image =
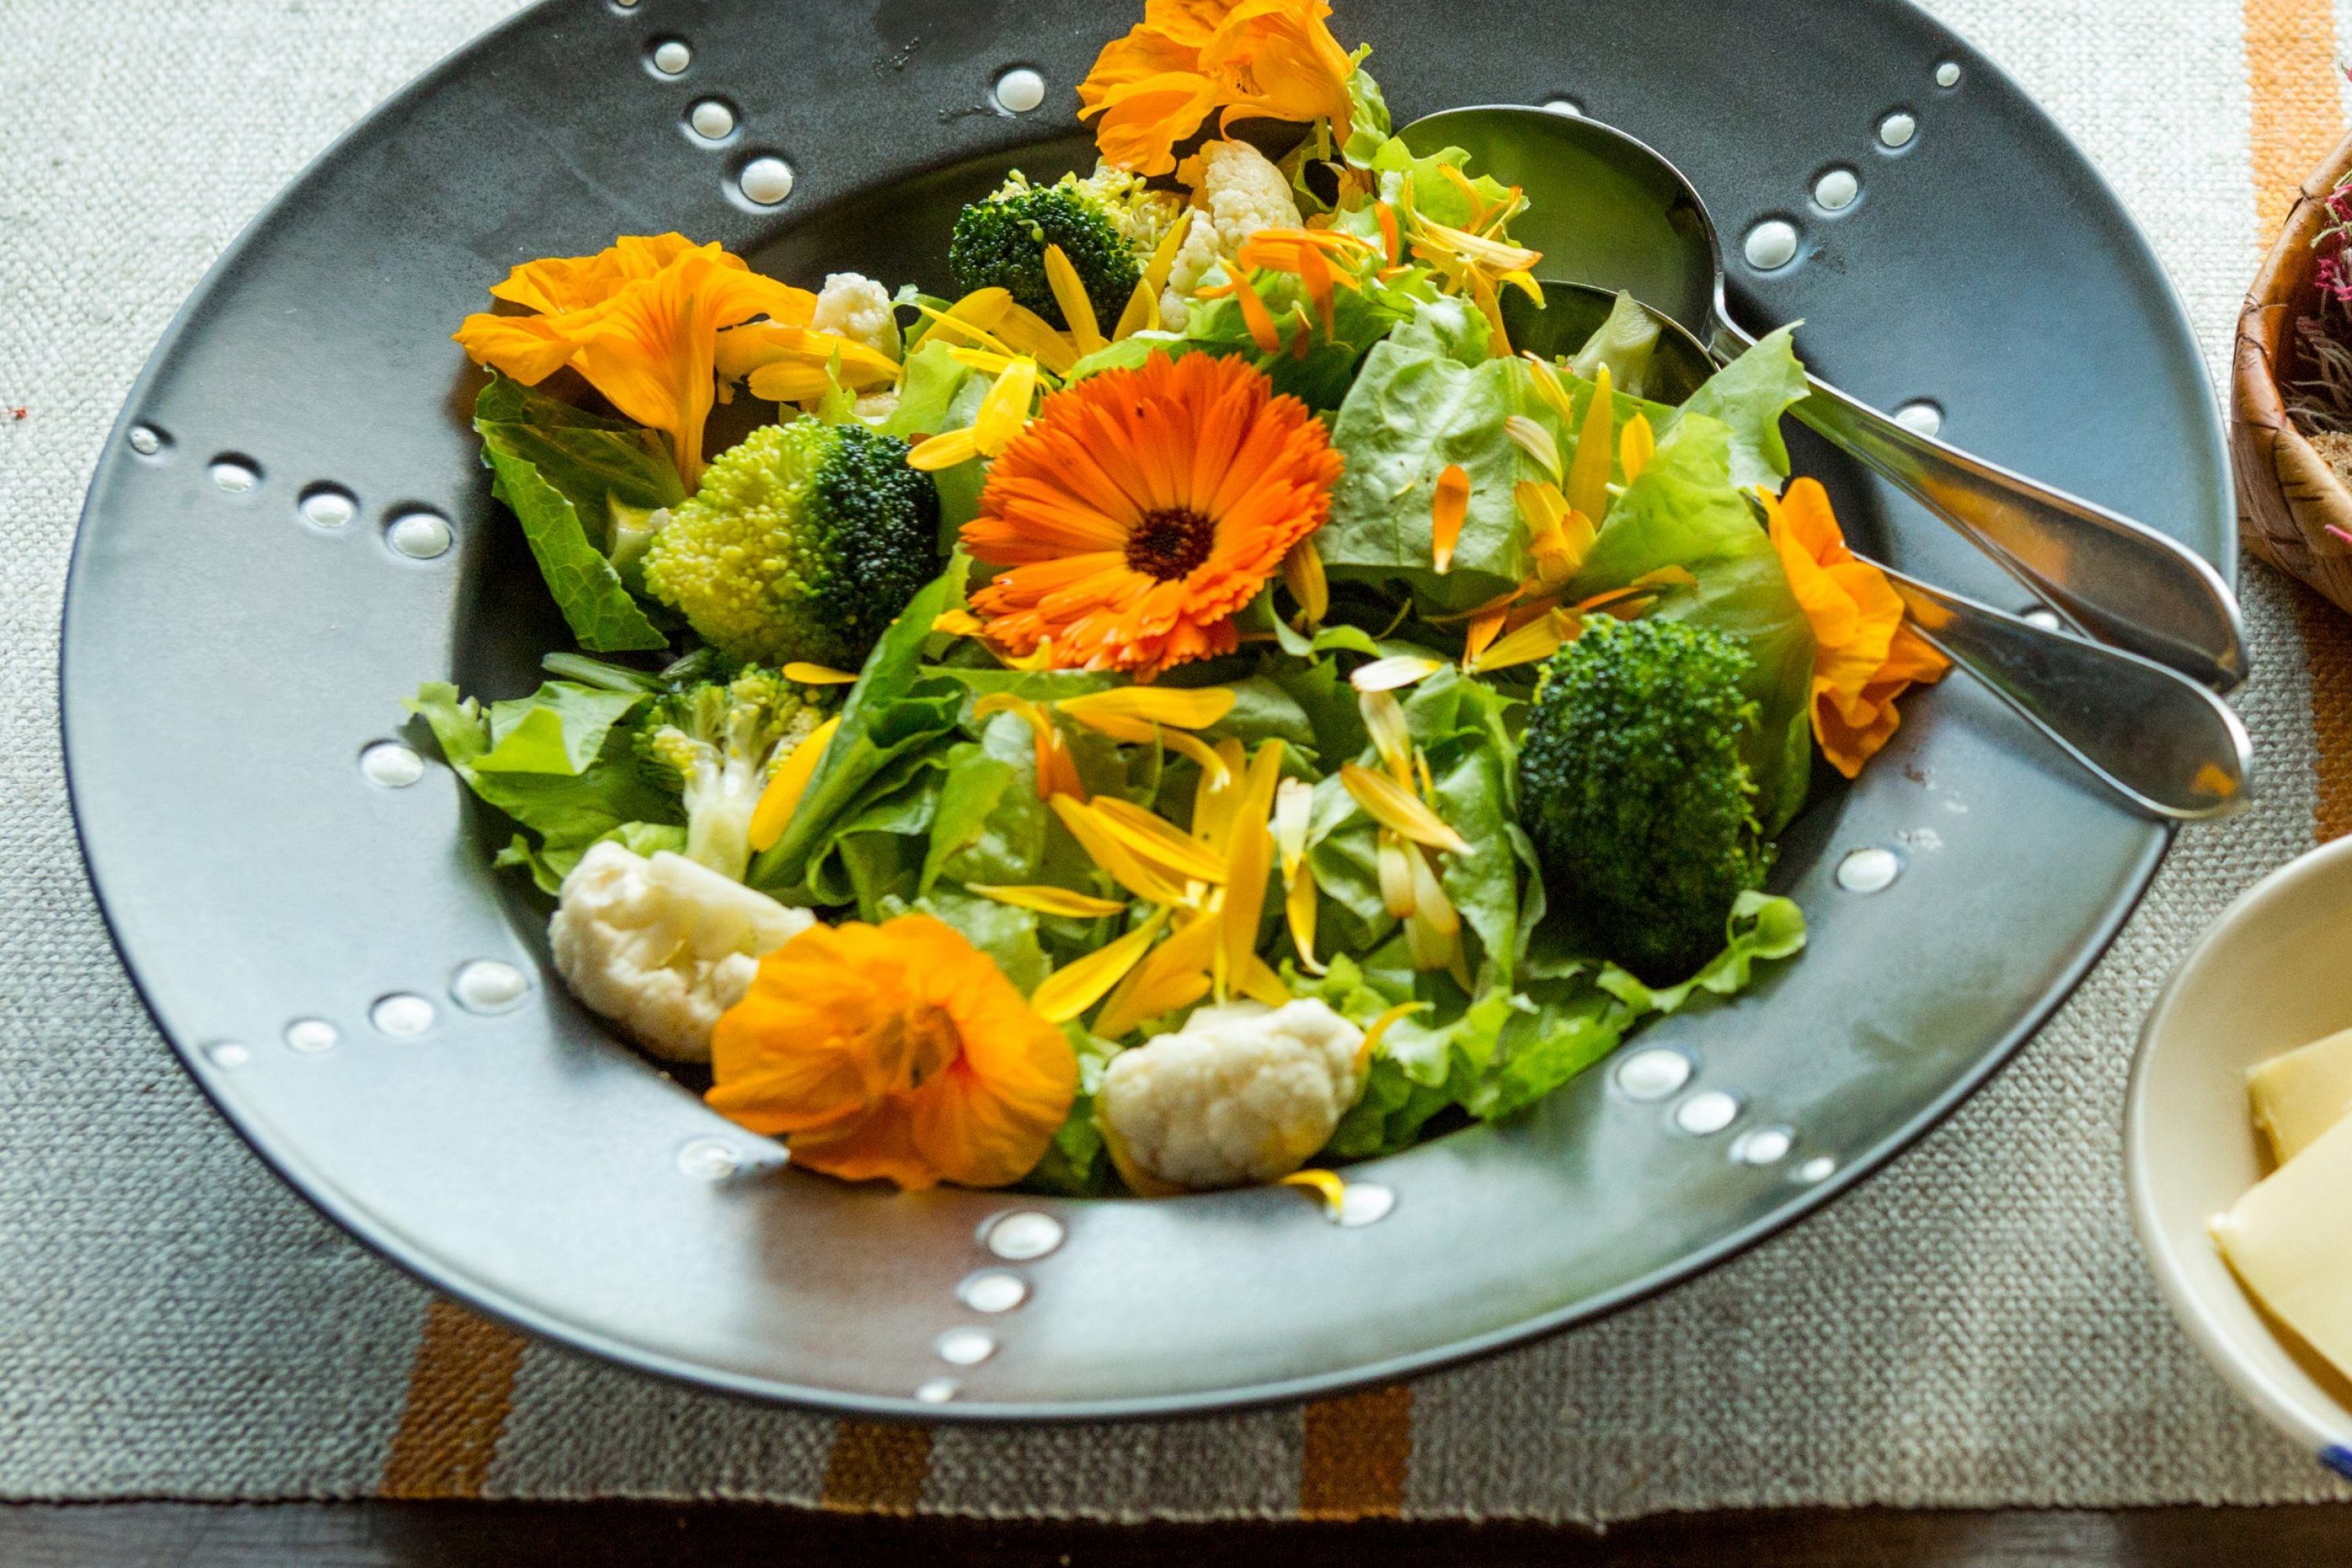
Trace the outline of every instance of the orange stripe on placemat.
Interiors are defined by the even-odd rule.
[[[820,1506],[830,1511],[911,1515],[919,1509],[930,1467],[933,1436],[929,1427],[845,1418],[838,1426],[829,1456]]]
[[[2333,0],[2245,0],[2243,14],[2251,97],[2250,137],[2262,243],[2266,250],[2284,225],[2303,181],[2322,160],[2339,135],[2343,111],[2337,70]]]
[[[527,1341],[523,1335],[436,1296],[430,1304],[411,1373],[401,1421],[391,1446],[381,1484],[382,1496],[404,1499],[470,1499],[479,1497],[512,1403],[513,1387]]]
[[[1308,1405],[1305,1409],[1299,1510],[1303,1518],[1323,1520],[1352,1520],[1397,1517],[1402,1510],[1412,1447],[1412,1393],[1409,1386],[1399,1385]]]
[[[2243,16],[2251,99],[2251,150],[2262,245],[2267,249],[2284,223],[2300,187],[2341,134],[2344,118],[2332,0],[2245,0]],[[2352,629],[2343,614],[2308,590],[2296,591],[2297,617],[2310,668],[2317,758],[2315,835],[2322,843],[2352,833]]]

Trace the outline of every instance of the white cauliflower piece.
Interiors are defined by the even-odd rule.
[[[1276,1010],[1254,1002],[1199,1009],[1181,1029],[1113,1058],[1095,1096],[1097,1115],[1129,1161],[1150,1175],[1185,1188],[1204,1189],[1269,1184],[1299,1169],[1328,1139],[1362,1089],[1356,1060],[1364,1034],[1319,1000],[1299,1000]]]
[[[898,359],[903,346],[890,292],[878,283],[857,273],[830,273],[817,299],[812,324],[815,330],[847,339]]]
[[[661,851],[647,860],[614,841],[593,845],[564,882],[549,933],[555,966],[582,1003],[616,1024],[653,1055],[676,1062],[709,1062],[712,1032],[719,1016],[748,993],[761,957],[817,923],[808,911],[791,908],[682,856]]]
[[[1193,294],[1249,237],[1267,228],[1300,226],[1302,219],[1288,183],[1272,162],[1245,142],[1209,142],[1200,152],[1203,170],[1195,213],[1173,262],[1160,307],[1164,326],[1180,332],[1186,323]]]

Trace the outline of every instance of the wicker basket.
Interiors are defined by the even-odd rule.
[[[2328,532],[2328,524],[2352,531],[2352,487],[2287,415],[2280,384],[2299,377],[2294,322],[2315,307],[2315,237],[2326,218],[2323,201],[2352,168],[2352,137],[2347,137],[2309,180],[2250,293],[2241,319],[2235,357],[2231,438],[2243,542],[2263,559],[2303,580],[2339,606],[2352,611],[2352,544]],[[2326,444],[2352,448],[2352,438],[2326,437]]]

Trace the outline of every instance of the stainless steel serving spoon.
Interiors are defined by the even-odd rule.
[[[1880,563],[1906,604],[1912,624],[1925,638],[1979,680],[2094,775],[2140,811],[2160,818],[2190,822],[2228,816],[2249,805],[2250,739],[2236,714],[2210,689],[2147,658],[2056,631],[1916,581]],[[1589,285],[1546,281],[1544,310],[1507,306],[1506,320],[1517,345],[1548,356],[1573,353],[1609,316],[1616,296]],[[1715,361],[1699,341],[1664,311],[1644,306],[1661,331],[1645,381],[1645,396],[1677,403],[1714,373]]]
[[[1793,410],[1806,424],[1947,521],[2084,634],[2163,664],[2221,692],[2234,689],[2247,674],[2242,629],[2233,595],[2210,565],[2178,542],[2108,510],[2040,484],[1908,428],[1815,378],[1811,394]],[[1725,363],[1756,342],[1730,316],[1717,228],[1694,186],[1672,163],[1637,139],[1590,119],[1521,105],[1454,109],[1419,119],[1399,134],[1419,154],[1454,145],[1472,154],[1472,169],[1524,189],[1532,205],[1512,226],[1515,239],[1544,253],[1547,274],[1630,293],[1685,328]]]

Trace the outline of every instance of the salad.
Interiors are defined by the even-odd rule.
[[[1805,943],[1801,910],[1765,889],[1776,837],[1803,805],[1820,763],[1851,778],[1895,731],[1904,689],[1944,672],[1880,572],[1846,551],[1825,490],[1790,475],[1778,422],[1806,386],[1786,331],[1769,338],[1676,406],[1643,396],[1656,329],[1629,298],[1572,357],[1515,352],[1505,300],[1542,304],[1541,257],[1511,238],[1527,201],[1451,150],[1414,153],[1321,0],[1153,0],[1078,89],[1101,158],[1091,173],[1014,174],[939,237],[946,293],[843,273],[806,289],[673,233],[516,268],[457,339],[488,374],[475,408],[484,458],[572,633],[535,691],[485,703],[436,682],[411,701],[464,784],[512,824],[499,858],[550,898],[552,962],[582,1002],[751,1130],[786,1139],[795,1164],[845,1180],[1137,1196],[1290,1181],[1337,1197],[1335,1167],[1525,1110],[1602,1059],[1643,1022],[1738,990]]]

